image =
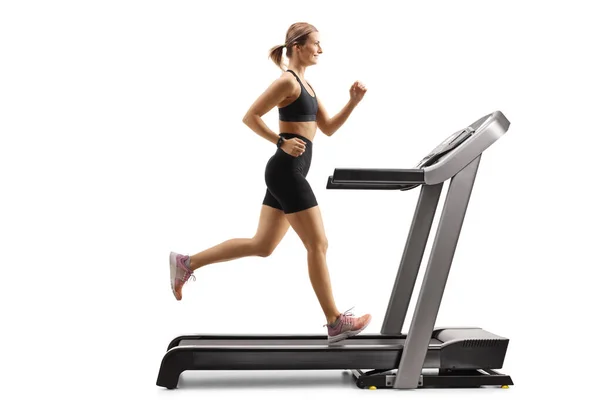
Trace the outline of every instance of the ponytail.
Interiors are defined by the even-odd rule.
[[[283,71],[284,71],[283,62],[283,50],[285,46],[286,45],[279,45],[271,48],[269,52],[269,58]]]

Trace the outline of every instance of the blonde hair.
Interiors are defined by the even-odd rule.
[[[295,44],[304,45],[308,38],[309,34],[318,31],[314,26],[305,22],[300,22],[290,25],[286,34],[285,44],[274,46],[269,51],[269,58],[284,72],[283,55],[283,48],[286,48],[286,56],[291,59],[292,53],[292,49]]]

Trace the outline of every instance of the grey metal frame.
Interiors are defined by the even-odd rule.
[[[462,227],[481,157],[481,154],[456,175],[451,180],[440,219],[416,306],[394,382],[394,388],[412,389],[418,387],[430,341]],[[424,252],[430,232],[443,184],[430,186],[423,185],[402,259],[381,331],[384,334],[400,334],[404,323]]]
[[[420,194],[405,246],[404,251],[390,298],[381,331],[382,334],[397,335],[401,334],[409,305],[413,292],[422,260],[441,194],[443,183],[435,185],[422,185]]]

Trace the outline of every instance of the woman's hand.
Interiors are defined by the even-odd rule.
[[[350,89],[350,101],[355,105],[359,103],[363,98],[367,90],[365,86],[361,83],[359,81],[355,81]]]
[[[280,148],[286,153],[295,157],[301,156],[305,150],[305,142],[300,139],[296,138],[291,138],[289,139],[283,139],[283,143]]]

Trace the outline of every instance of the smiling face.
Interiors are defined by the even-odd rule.
[[[319,32],[313,32],[309,34],[305,44],[295,46],[295,55],[297,55],[299,61],[304,65],[314,65],[317,63],[319,55],[323,52],[320,43]]]

